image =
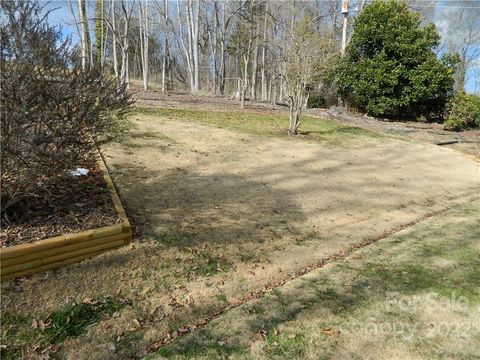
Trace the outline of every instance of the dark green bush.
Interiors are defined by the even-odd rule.
[[[458,94],[449,102],[446,119],[444,123],[446,129],[450,130],[459,131],[466,128],[480,127],[480,97],[472,95]]]
[[[366,6],[355,20],[353,34],[345,55],[339,67],[338,84],[341,95],[345,98],[352,95],[354,102],[353,106],[372,115],[397,118],[425,116],[429,119],[441,116],[449,99],[452,95],[454,82],[453,75],[457,57],[448,55],[438,59],[434,51],[439,45],[439,35],[432,23],[422,28],[419,14],[409,10],[407,2],[373,0],[370,5]]]
[[[326,97],[324,97],[320,95],[310,95],[308,99],[307,106],[307,108],[323,108],[325,107],[327,102],[325,98]]]

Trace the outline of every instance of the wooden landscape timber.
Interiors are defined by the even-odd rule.
[[[119,223],[99,228],[50,238],[0,249],[0,272],[2,281],[53,269],[84,260],[98,255],[106,251],[129,244],[132,238],[132,233],[130,224],[103,159],[99,153],[98,162],[111,197],[115,209],[119,219]]]

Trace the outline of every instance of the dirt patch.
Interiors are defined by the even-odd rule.
[[[2,293],[2,310],[43,318],[67,301],[118,295],[129,300],[133,304],[122,309],[119,316],[100,322],[81,338],[67,340],[60,346],[63,357],[115,359],[130,354],[139,354],[147,345],[181,326],[212,315],[221,306],[237,303],[248,294],[279,281],[344,249],[458,203],[467,202],[478,196],[479,164],[450,149],[398,140],[389,137],[361,139],[347,146],[310,142],[300,139],[282,139],[223,129],[193,121],[185,121],[152,115],[136,114],[132,119],[135,125],[133,140],[104,148],[106,160],[125,207],[143,235],[128,248],[119,249],[73,266],[4,285]],[[109,343],[120,344],[115,351],[109,350]]]
[[[111,197],[100,170],[94,159],[81,165],[89,170],[88,175],[73,176],[69,173],[55,179],[43,182],[39,191],[32,200],[21,203],[9,211],[8,218],[8,223],[3,223],[0,232],[0,241],[2,247],[25,243],[61,235],[115,224],[119,221],[112,202]]]

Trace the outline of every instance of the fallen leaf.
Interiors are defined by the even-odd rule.
[[[142,327],[142,326],[139,320],[138,319],[134,319],[133,321],[134,325],[138,328]]]
[[[97,301],[96,301],[91,298],[86,297],[81,301],[85,304],[91,305],[95,305],[99,302]]]
[[[184,334],[189,332],[191,330],[187,327],[183,327],[178,330],[180,332],[178,333]]]
[[[44,331],[46,327],[46,326],[43,320],[39,320],[38,323],[38,325],[42,332],[43,331]]]
[[[153,288],[153,286],[149,286],[142,290],[142,294],[144,295],[150,293]]]
[[[257,336],[261,338],[265,338],[267,335],[267,331],[263,329],[261,329],[257,334]]]
[[[334,330],[330,329],[332,328],[326,328],[328,329],[323,329],[322,332],[326,335],[334,339],[337,339],[339,337],[340,333],[340,331]]]

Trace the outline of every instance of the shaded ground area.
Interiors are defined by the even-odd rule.
[[[358,251],[354,255],[298,278],[261,299],[252,301],[225,314],[197,332],[184,336],[147,358],[196,359],[224,358],[247,359],[423,359],[429,358],[472,359],[480,357],[480,272],[480,249],[478,240],[480,236],[480,201],[458,207],[448,212],[419,224],[404,232]]]
[[[242,301],[251,293],[278,281],[347,247],[375,237],[439,211],[478,198],[479,164],[452,150],[429,145],[417,144],[342,126],[325,120],[312,120],[306,124],[311,134],[292,139],[274,129],[284,129],[287,119],[284,115],[252,116],[242,113],[216,112],[213,117],[208,111],[157,110],[132,113],[134,127],[122,142],[104,149],[111,172],[129,216],[142,234],[130,247],[116,250],[73,266],[2,285],[2,309],[12,319],[1,328],[14,334],[15,341],[7,346],[31,355],[43,350],[44,342],[35,347],[39,330],[31,331],[32,319],[48,322],[52,315],[82,304],[113,298],[125,299],[121,308],[94,318],[80,335],[66,336],[58,348],[62,357],[115,359],[141,356],[152,342],[197,319],[208,318],[219,308]],[[12,330],[9,324],[26,324]]]

